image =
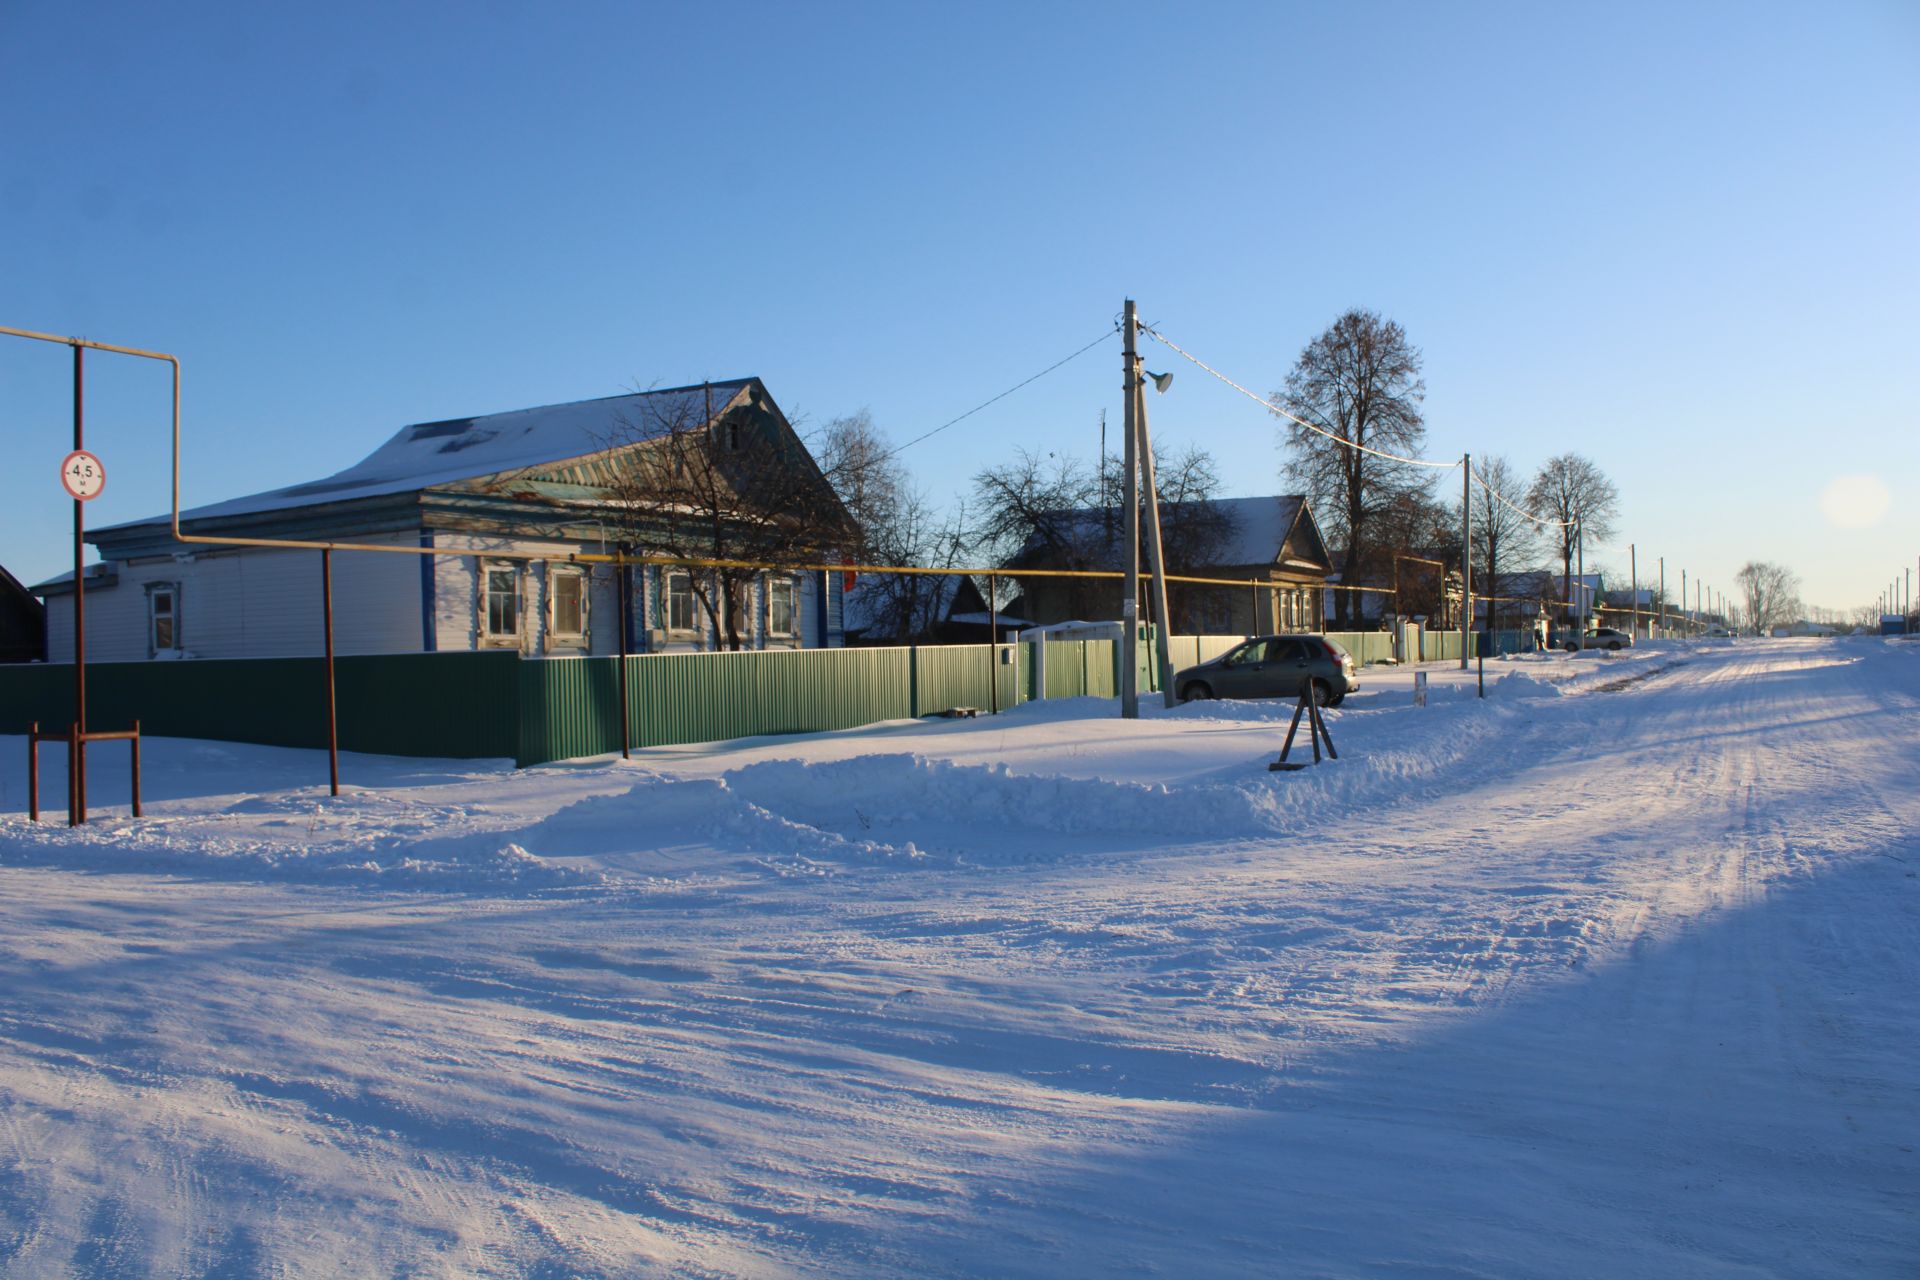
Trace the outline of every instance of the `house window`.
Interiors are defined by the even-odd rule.
[[[549,584],[550,636],[558,642],[579,644],[586,631],[587,607],[586,579],[582,572],[572,569],[554,569],[551,574]]]
[[[164,652],[177,651],[180,647],[179,612],[179,591],[177,583],[152,584],[148,587],[149,639],[150,656]]]
[[[794,582],[789,578],[774,578],[767,581],[767,631],[770,636],[789,637],[794,634]]]
[[[509,565],[488,565],[483,568],[484,588],[484,636],[492,642],[517,641],[519,634],[519,614],[520,602],[519,569]]]
[[[694,604],[690,573],[684,571],[670,571],[667,576],[667,627],[669,631],[688,632],[694,630]]]

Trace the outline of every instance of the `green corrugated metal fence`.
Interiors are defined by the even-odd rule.
[[[872,649],[646,655],[627,658],[630,741],[637,747],[847,728],[879,721],[933,715],[955,707],[1010,709],[1035,695],[1033,646],[1024,644]],[[346,750],[417,756],[513,758],[522,766],[619,750],[618,658],[523,659],[514,653],[491,652],[347,657],[336,661],[340,742]],[[138,716],[146,733],[300,747],[325,746],[324,682],[320,658],[89,664],[89,720],[94,729],[122,728]],[[22,734],[31,720],[55,731],[71,720],[72,672],[68,665],[0,666],[0,733]],[[1120,645],[1111,640],[1049,641],[1045,697],[1117,696]],[[1169,637],[1174,670],[1212,658],[1242,640],[1237,636]],[[1386,633],[1333,633],[1362,665],[1392,655]],[[1151,628],[1142,628],[1139,688],[1143,694],[1158,692]],[[1458,655],[1458,636],[1428,634],[1428,658]]]
[[[1357,667],[1396,661],[1392,633],[1383,631],[1367,631],[1363,632],[1325,632],[1326,638],[1340,644],[1352,657]]]
[[[89,728],[123,729],[139,718],[143,734],[234,741],[293,747],[322,747],[326,745],[324,663],[319,657],[87,664]],[[513,756],[517,740],[516,655],[508,652],[341,657],[336,660],[335,686],[340,745],[347,750],[409,755],[469,758]],[[73,717],[73,675],[70,663],[0,667],[0,733],[20,734],[36,719],[44,731],[63,730]]]
[[[915,653],[907,649],[832,650],[648,655],[627,658],[629,737],[635,747],[720,740],[754,735],[839,729],[912,715]],[[515,759],[521,766],[619,750],[618,658],[579,658],[521,662],[517,680],[521,711]],[[985,647],[975,658],[985,672]]]

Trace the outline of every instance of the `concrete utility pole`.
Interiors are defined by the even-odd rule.
[[[1471,492],[1472,476],[1469,452],[1463,455],[1463,534],[1461,640],[1460,669],[1464,671],[1469,667],[1469,639],[1473,614],[1472,571],[1471,567],[1472,547]]]
[[[1135,303],[1130,297],[1123,302],[1123,372],[1124,436],[1123,535],[1125,543],[1125,574],[1122,606],[1121,717],[1136,720],[1139,715],[1137,678],[1138,656],[1137,616],[1139,555],[1136,404],[1138,376],[1136,344],[1137,317]]]
[[[1659,560],[1659,588],[1660,610],[1658,626],[1660,630],[1667,630],[1667,599],[1665,595],[1664,562],[1663,555]]]
[[[1630,569],[1632,601],[1632,626],[1630,634],[1637,639],[1639,635],[1639,617],[1637,573],[1637,544],[1630,543]]]
[[[1149,429],[1143,379],[1136,367],[1133,393],[1140,398],[1134,413],[1139,436],[1137,449],[1145,491],[1144,495],[1148,526],[1146,532],[1151,578],[1151,604],[1156,633],[1155,644],[1158,677],[1163,695],[1163,705],[1171,709],[1175,704],[1170,653],[1170,617],[1157,496],[1157,485]]]
[[[1580,621],[1580,632],[1583,636],[1589,629],[1588,623],[1591,615],[1592,595],[1584,581],[1584,523],[1576,522],[1577,579],[1580,584],[1583,602]]]

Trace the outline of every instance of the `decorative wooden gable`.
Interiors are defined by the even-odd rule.
[[[1276,555],[1275,564],[1280,570],[1324,575],[1331,570],[1331,561],[1317,524],[1306,501],[1303,499]]]

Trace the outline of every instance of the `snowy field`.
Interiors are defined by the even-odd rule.
[[[0,1273],[10,1277],[1915,1276],[1920,1251],[1920,645],[1855,641],[1769,641],[1489,662],[1484,702],[1458,670],[1434,667],[1431,706],[1411,706],[1411,673],[1374,671],[1329,721],[1342,759],[1291,776],[1268,773],[1291,706],[1205,703],[1122,723],[1107,701],[1036,703],[990,720],[912,723],[539,767],[343,756],[348,795],[327,797],[323,754],[164,739],[147,743],[147,819],[128,820],[124,750],[94,749],[93,825],[65,828],[61,752],[42,762],[55,822],[25,821],[25,740],[0,736]]]

